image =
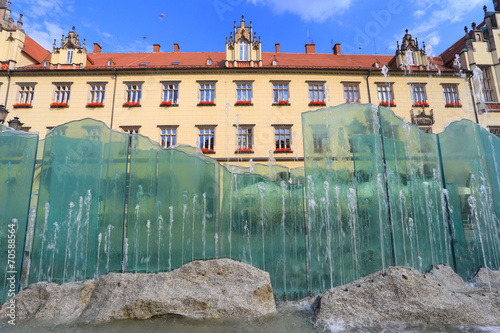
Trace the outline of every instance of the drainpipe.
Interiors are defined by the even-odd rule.
[[[369,81],[368,79],[371,74],[371,69],[369,69],[368,72],[368,74],[365,79],[366,79],[367,88],[368,96],[368,101],[371,105],[371,97],[369,85]]]
[[[110,129],[114,128],[113,127],[114,114],[115,102],[116,89],[117,83],[117,79],[116,68],[113,68],[114,80],[114,87],[112,101],[111,119],[110,122]]]
[[[7,108],[8,96],[9,96],[10,84],[11,80],[10,71],[12,70],[8,69],[7,70],[7,78],[8,78],[6,94],[4,106],[5,105],[6,109]]]
[[[466,73],[469,75],[468,80],[470,92],[472,100],[474,111],[475,119],[477,124],[479,124],[477,109],[477,107],[475,101],[472,85],[471,81],[473,74],[472,76],[472,71],[467,71]]]

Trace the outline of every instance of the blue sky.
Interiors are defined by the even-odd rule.
[[[275,43],[280,43],[281,52],[301,53],[305,51],[304,44],[310,41],[315,42],[317,53],[332,53],[332,43],[342,43],[342,53],[385,54],[394,55],[397,41],[402,39],[406,28],[421,43],[432,46],[433,54],[438,55],[464,35],[464,25],[470,26],[472,22],[480,23],[484,18],[483,6],[487,5],[489,10],[493,10],[493,2],[481,0],[391,0],[384,2],[360,0],[235,0],[175,1],[170,0],[156,1],[139,1],[123,0],[119,2],[91,0],[12,0],[13,17],[17,23],[19,13],[23,14],[24,30],[43,46],[51,51],[54,38],[59,46],[61,39],[74,25],[81,39],[86,38],[88,52],[92,52],[92,43],[103,43],[103,52],[151,52],[155,43],[161,44],[161,51],[173,51],[173,43],[179,43],[182,52],[223,52],[225,39],[232,30],[234,21],[239,22],[243,14],[247,23],[252,20],[254,31],[262,38],[263,52],[273,52]]]

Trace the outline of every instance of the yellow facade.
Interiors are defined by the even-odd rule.
[[[50,59],[31,68],[0,72],[0,99],[10,111],[9,118],[16,116],[24,123],[24,129],[40,133],[40,139],[44,138],[48,130],[56,126],[76,119],[89,118],[99,119],[114,130],[134,130],[160,143],[162,126],[176,129],[176,144],[196,145],[199,139],[199,126],[215,126],[215,153],[210,155],[220,161],[227,161],[247,166],[250,159],[256,162],[267,162],[271,152],[278,163],[294,168],[304,155],[302,141],[302,113],[320,107],[310,105],[309,83],[313,82],[323,86],[326,106],[335,106],[346,102],[345,83],[358,85],[358,102],[380,104],[378,86],[392,83],[392,100],[396,104],[390,108],[400,117],[412,122],[411,112],[416,116],[422,112],[428,117],[432,114],[432,123],[426,128],[434,133],[440,132],[452,121],[465,118],[475,122],[477,118],[483,126],[500,123],[500,117],[490,112],[481,115],[473,100],[471,74],[460,75],[457,70],[438,71],[408,33],[404,36],[402,47],[389,65],[388,77],[384,76],[377,56],[373,54],[373,66],[363,69],[278,66],[285,61],[278,48],[272,57],[265,58],[260,41],[242,19],[239,26],[234,25],[234,34],[226,41],[224,66],[181,68],[127,68],[115,66],[114,60],[106,66],[92,68],[85,46],[80,44],[75,30],[70,31],[59,47],[54,46]],[[275,128],[281,125],[292,126],[289,135],[291,140],[290,151],[276,151]],[[238,153],[237,126],[252,128],[251,152]],[[164,82],[175,82],[178,86],[178,99],[176,104],[162,107]],[[468,67],[471,57],[485,65],[492,65],[491,58],[484,55],[483,45],[473,42],[474,52],[461,55]],[[200,105],[200,84],[205,82],[215,83],[215,97],[213,105]],[[273,89],[273,82],[288,83],[288,105],[276,105]],[[237,84],[242,82],[251,85],[251,105],[237,105]],[[140,106],[131,107],[123,105],[127,100],[127,85],[139,85],[141,90]],[[443,90],[447,84],[455,87],[461,105],[447,106]],[[416,106],[411,89],[416,83],[423,87],[428,107]],[[96,85],[104,88],[105,95],[102,106],[91,106],[91,89]],[[61,85],[70,92],[67,106],[55,107]],[[31,101],[28,106],[21,106],[26,97],[23,87],[34,87]],[[404,68],[405,58],[410,49],[414,51],[414,63],[408,68]],[[248,43],[248,53],[242,59],[240,42]],[[0,50],[6,53],[4,34],[9,33],[3,30]],[[314,45],[308,43],[308,56],[314,57]],[[20,30],[16,40],[20,43],[24,35]],[[500,74],[496,69],[493,73],[495,83]],[[20,59],[10,55],[5,57],[1,59]],[[68,51],[74,52],[69,62]],[[500,96],[497,83],[495,96]]]

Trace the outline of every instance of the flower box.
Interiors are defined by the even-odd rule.
[[[326,106],[326,102],[324,101],[310,101],[309,104],[309,106]]]
[[[253,153],[253,150],[250,148],[239,148],[234,152],[237,153]]]
[[[291,148],[276,148],[274,152],[275,153],[288,153],[292,152]]]
[[[213,154],[216,152],[212,149],[206,148],[201,148],[202,153],[207,154]]]
[[[14,109],[15,108],[30,108],[33,106],[29,103],[17,103],[12,105]]]
[[[462,107],[462,104],[459,102],[455,102],[453,103],[447,103],[446,102],[445,107]]]
[[[360,103],[360,100],[358,100],[354,102],[348,101],[345,102],[347,103]]]
[[[172,106],[172,102],[170,101],[162,101],[160,104],[161,107],[165,107]]]
[[[53,102],[55,103],[51,103],[50,106],[52,108],[63,108],[68,107],[68,103],[60,102],[62,103]]]
[[[429,103],[425,102],[415,102],[413,106],[416,107],[428,107],[429,105]]]
[[[140,102],[125,102],[123,105],[123,107],[139,107],[141,106]]]
[[[105,105],[101,102],[90,102],[92,103],[87,103],[86,107],[102,107]]]
[[[236,101],[235,105],[239,106],[242,105],[252,105],[252,102],[250,101]]]
[[[279,102],[278,100],[278,105],[289,105],[289,102],[288,101],[284,101],[280,100]]]
[[[198,104],[198,106],[213,106],[215,105],[214,101],[200,101]]]

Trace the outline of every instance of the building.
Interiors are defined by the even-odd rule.
[[[476,80],[472,80],[471,87],[473,94],[474,103],[480,116],[479,123],[490,130],[491,132],[500,137],[500,103],[499,99],[500,93],[500,62],[499,55],[500,39],[498,22],[500,21],[500,1],[494,1],[494,11],[488,11],[487,6],[483,6],[484,12],[484,19],[480,24],[472,23],[471,28],[465,27],[465,35],[448,49],[441,54],[444,64],[449,67],[454,66],[460,67],[464,71],[475,73]]]
[[[203,152],[221,161],[248,163],[250,159],[256,162],[267,162],[271,152],[278,163],[293,167],[303,158],[301,113],[305,111],[347,103],[369,103],[388,106],[399,116],[429,132],[440,133],[449,122],[463,118],[484,124],[496,129],[487,113],[477,111],[472,91],[472,75],[469,57],[475,55],[474,51],[458,52],[466,69],[453,67],[454,52],[462,49],[454,46],[439,57],[428,57],[424,46],[406,30],[394,56],[341,54],[341,44],[335,44],[330,54],[315,53],[315,44],[305,44],[305,53],[285,53],[280,51],[280,43],[275,44],[275,52],[263,52],[261,40],[253,26],[242,17],[234,26],[220,52],[181,52],[178,44],[173,44],[173,51],[166,52],[156,43],[152,53],[105,53],[96,42],[90,54],[74,27],[58,42],[54,41],[52,52],[46,51],[22,31],[22,16],[15,26],[6,0],[0,0],[1,29],[0,52],[0,99],[10,112],[8,119],[17,116],[22,121],[24,130],[39,132],[42,140],[48,130],[72,120],[90,117],[102,121],[112,129],[142,133],[166,147],[181,143],[199,146]],[[499,97],[496,68],[492,73],[495,77],[484,76]],[[492,23],[500,13],[487,16]],[[474,46],[485,42],[466,41]]]

